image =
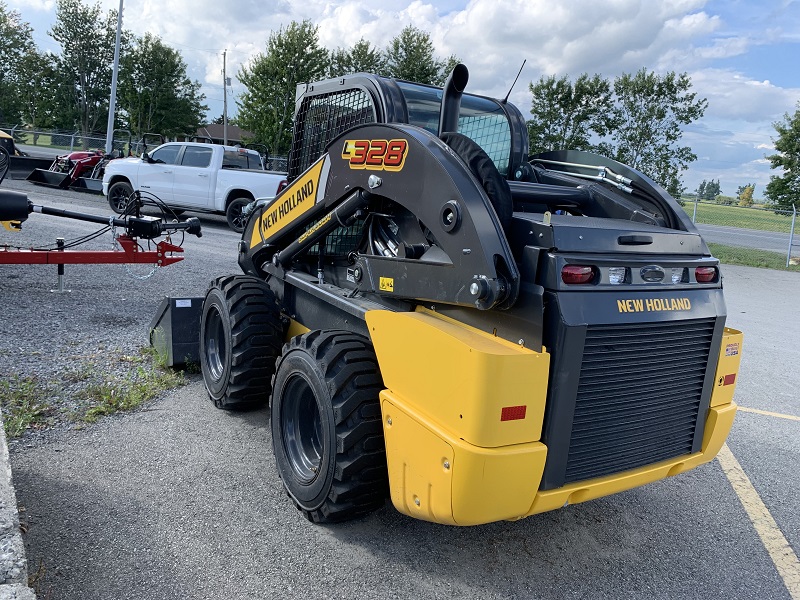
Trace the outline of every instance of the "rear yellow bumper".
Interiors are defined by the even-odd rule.
[[[554,490],[538,491],[547,455],[547,447],[539,441],[498,448],[485,448],[474,446],[449,434],[410,410],[401,400],[384,390],[381,399],[392,502],[400,512],[419,519],[453,525],[474,525],[503,520],[512,520],[623,491],[683,472],[714,459],[731,429],[736,411],[735,403],[712,408],[706,420],[702,450],[694,454],[661,462],[625,472],[568,485]]]
[[[380,395],[392,503],[400,512],[419,519],[454,525],[474,525],[503,520],[513,520],[622,491],[686,471],[715,457],[732,427],[737,407],[732,400],[741,345],[741,332],[726,330],[720,352],[721,356],[700,452],[595,479],[569,484],[554,490],[538,491],[549,449],[540,441],[548,379],[549,354],[535,352],[430,312],[400,313],[373,311],[366,316],[386,388]]]

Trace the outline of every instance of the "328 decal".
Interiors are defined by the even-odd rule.
[[[399,171],[403,169],[409,145],[405,139],[378,140],[345,140],[342,152],[342,158],[349,161],[350,169],[382,170],[389,171]]]

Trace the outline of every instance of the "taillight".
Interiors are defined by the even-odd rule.
[[[695,270],[695,278],[698,283],[706,283],[715,282],[717,275],[717,271],[716,267],[697,267]]]
[[[561,275],[562,281],[567,284],[585,284],[592,283],[595,277],[595,268],[591,266],[567,265],[562,268]]]

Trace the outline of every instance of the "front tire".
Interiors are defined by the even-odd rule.
[[[229,227],[238,233],[244,232],[249,216],[244,215],[243,211],[246,206],[252,202],[251,198],[241,197],[232,200],[228,205],[226,212],[226,217]]]
[[[130,197],[133,193],[133,189],[129,183],[125,181],[118,181],[109,188],[108,195],[108,201],[111,208],[116,214],[124,214],[126,211]]]
[[[271,404],[272,441],[277,467],[285,488],[297,507],[311,522],[324,523],[344,521],[374,511],[383,505],[389,489],[381,414],[378,396],[383,387],[374,350],[367,338],[344,331],[313,331],[294,338],[285,346],[274,376]]]
[[[275,370],[275,362],[280,353],[283,337],[283,326],[279,308],[272,290],[263,280],[248,276],[228,276],[215,279],[209,287],[203,304],[200,338],[200,356],[201,368],[206,389],[215,406],[222,409],[247,409],[265,405],[269,397],[271,380]]]

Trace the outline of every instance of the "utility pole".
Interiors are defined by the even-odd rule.
[[[223,144],[228,146],[228,128],[227,105],[227,86],[226,63],[226,57],[227,49],[225,49],[223,53],[223,91],[224,95],[223,114]]]
[[[121,33],[123,10],[123,0],[120,0],[119,4],[118,19],[115,45],[110,98],[108,119],[107,124],[107,132],[105,148],[105,153],[110,154],[113,147],[113,134],[115,118],[117,82],[118,76]]]

